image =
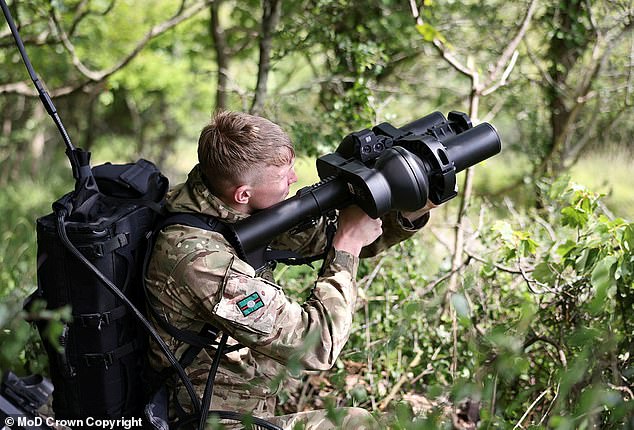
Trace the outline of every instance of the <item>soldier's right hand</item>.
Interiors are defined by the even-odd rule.
[[[333,240],[333,245],[335,249],[348,252],[358,257],[363,247],[372,243],[382,234],[381,219],[373,219],[357,206],[354,205],[343,209],[339,213],[339,219],[337,231]]]

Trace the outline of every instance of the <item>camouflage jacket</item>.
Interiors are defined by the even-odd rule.
[[[345,252],[331,250],[324,263],[326,267],[323,275],[318,278],[308,299],[302,304],[289,299],[281,288],[272,282],[272,273],[266,272],[256,276],[254,269],[236,256],[234,250],[221,234],[182,225],[165,227],[158,235],[148,266],[146,281],[149,301],[169,323],[181,329],[199,332],[206,322],[229,334],[231,343],[239,343],[247,347],[227,354],[223,357],[215,381],[212,409],[252,412],[259,416],[274,415],[276,389],[273,383],[291,359],[306,369],[318,370],[331,368],[349,337],[357,292],[355,278],[359,259]],[[234,210],[210,193],[202,181],[198,165],[190,173],[187,182],[175,187],[168,196],[167,210],[173,212],[193,212],[215,216],[230,224],[248,216]],[[294,250],[304,255],[315,255],[323,250],[325,243],[323,224],[301,234],[281,236],[275,245]],[[383,218],[384,234],[374,243],[363,250],[362,256],[371,255],[412,235],[420,225],[404,227],[395,213]],[[202,350],[186,370],[200,397],[203,393],[215,349]],[[169,367],[169,363],[156,344],[152,342],[149,355],[151,366],[157,370]],[[189,346],[173,338],[155,323],[156,329],[178,358]],[[180,403],[188,410],[189,399],[180,384],[176,389]]]

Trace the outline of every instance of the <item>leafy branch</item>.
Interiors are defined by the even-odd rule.
[[[106,80],[112,75],[127,66],[144,48],[149,42],[197,14],[214,1],[212,0],[202,0],[184,8],[185,0],[173,16],[162,22],[153,26],[136,44],[132,49],[112,66],[101,70],[94,70],[89,67],[80,59],[68,33],[64,30],[54,9],[50,9],[50,19],[58,35],[60,41],[71,58],[71,62],[75,68],[84,78],[75,82],[71,82],[58,88],[52,89],[48,92],[52,98],[68,95],[82,89],[91,84],[97,84]],[[17,82],[0,85],[0,94],[11,93],[34,97],[39,96],[28,82]],[[75,29],[78,18],[76,18],[71,26],[71,31]]]

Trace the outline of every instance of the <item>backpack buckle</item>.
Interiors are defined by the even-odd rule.
[[[113,364],[114,358],[112,352],[106,353],[91,353],[83,354],[84,361],[87,367],[91,367],[97,365],[103,365],[106,370]]]
[[[75,246],[82,254],[88,258],[95,259],[104,257],[105,254],[109,254],[117,249],[127,246],[130,242],[129,233],[120,233],[104,241],[90,244]]]
[[[81,314],[77,316],[81,322],[84,327],[88,327],[97,328],[97,331],[101,329],[102,324],[109,325],[111,321],[110,320],[110,312],[106,312],[102,313]]]

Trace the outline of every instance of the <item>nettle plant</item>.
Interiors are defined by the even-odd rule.
[[[522,345],[516,353],[522,356],[524,371],[517,373],[507,388],[519,395],[502,403],[509,407],[502,415],[533,424],[547,425],[553,428],[580,428],[597,425],[616,428],[624,424],[634,409],[634,395],[631,388],[634,382],[634,370],[632,356],[634,352],[634,223],[612,216],[601,203],[601,196],[563,178],[548,187],[550,203],[544,210],[532,212],[519,222],[519,229],[506,221],[497,221],[490,232],[499,245],[493,266],[515,267],[529,294],[522,295],[528,303],[517,323],[508,326],[513,332],[522,332]]]

